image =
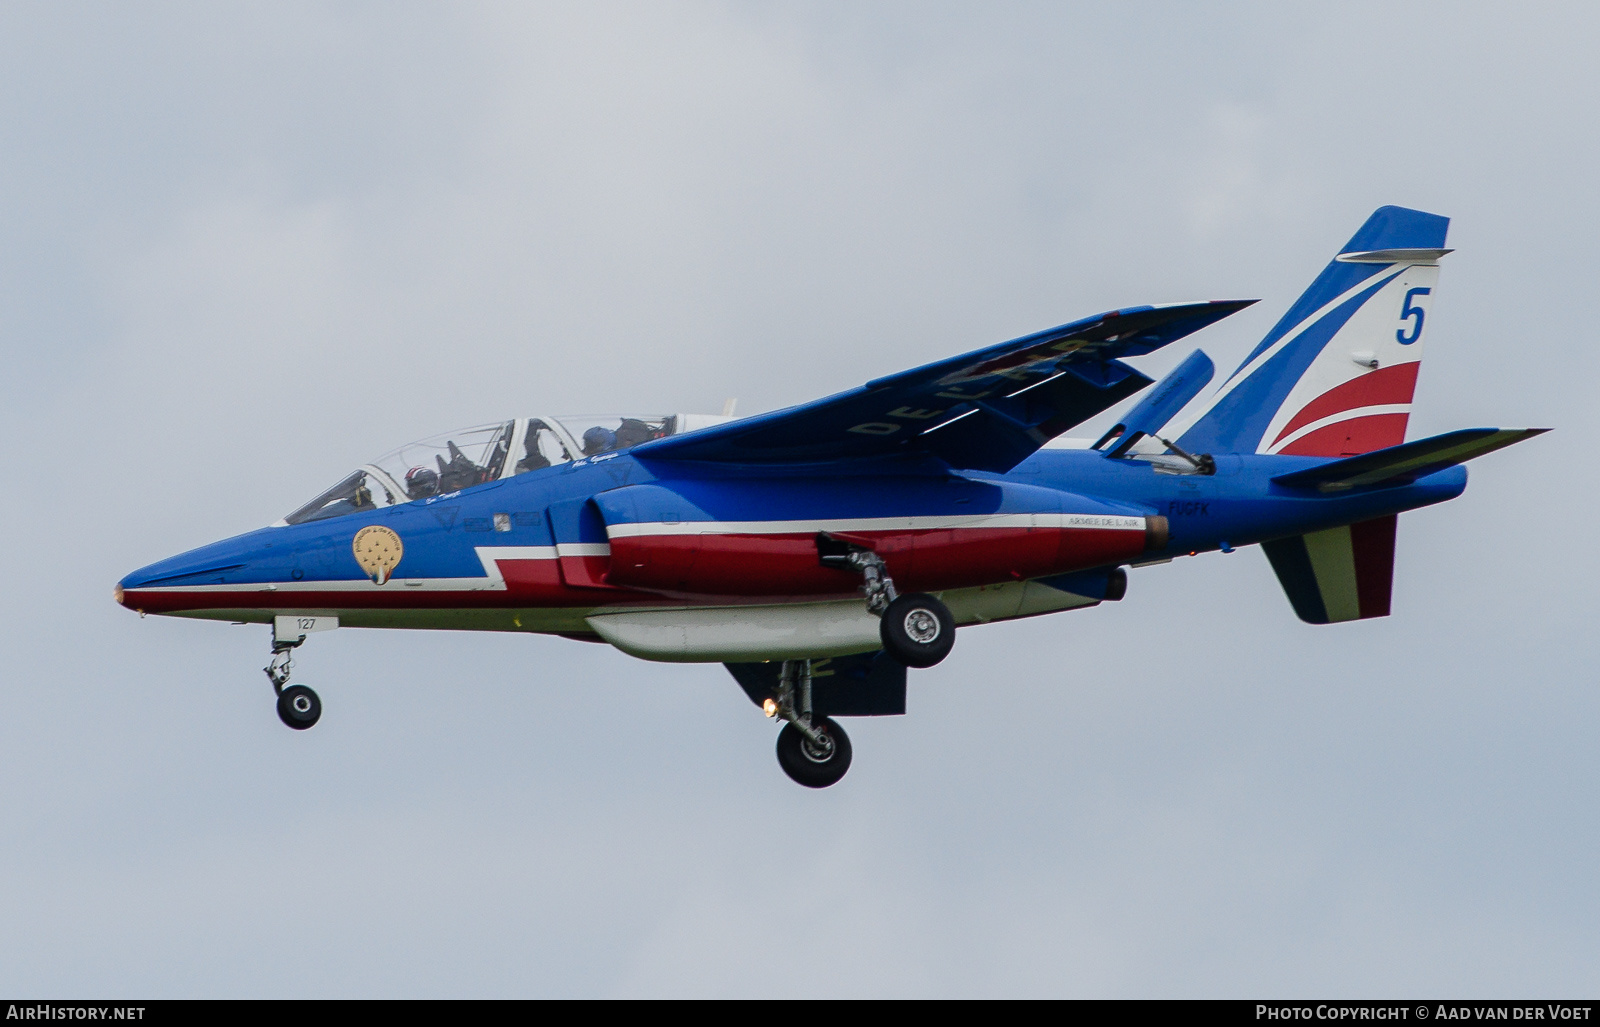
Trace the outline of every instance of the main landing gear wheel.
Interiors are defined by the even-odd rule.
[[[307,686],[296,684],[284,688],[279,695],[277,702],[277,712],[284,725],[296,730],[305,730],[316,724],[321,714],[321,703],[316,693]]]
[[[880,634],[884,647],[891,657],[908,667],[925,668],[938,664],[950,653],[955,640],[955,622],[949,610],[939,599],[927,594],[915,593],[900,596],[888,604],[881,617]]]
[[[880,617],[880,637],[888,656],[908,668],[927,668],[938,664],[950,653],[955,640],[955,621],[947,606],[934,596],[923,593],[899,595],[887,571],[887,565],[879,554],[856,546],[822,532],[817,541],[819,560],[823,566],[860,572],[864,582],[862,588],[868,611]]]
[[[843,777],[849,768],[852,757],[851,743],[843,730],[832,718],[822,717],[812,723],[813,729],[821,738],[814,742],[793,723],[786,724],[778,736],[776,747],[777,757],[781,767],[792,780],[806,787],[821,788],[833,785]]]

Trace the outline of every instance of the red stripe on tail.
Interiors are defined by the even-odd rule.
[[[1355,456],[1401,444],[1404,440],[1408,415],[1396,413],[1355,417],[1320,428],[1301,437],[1278,451],[1282,455],[1338,457]]]
[[[1350,380],[1315,398],[1290,419],[1274,440],[1274,445],[1305,425],[1336,414],[1369,406],[1407,404],[1412,401],[1420,363],[1416,361],[1389,366]]]

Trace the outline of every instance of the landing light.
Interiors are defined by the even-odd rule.
[[[762,704],[762,709],[765,715],[769,718],[775,717],[778,709],[778,706],[774,699],[769,697],[764,700]]]

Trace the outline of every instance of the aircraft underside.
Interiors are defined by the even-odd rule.
[[[326,627],[500,631],[549,634],[608,642],[635,657],[666,662],[729,662],[819,658],[874,651],[880,648],[879,622],[857,596],[805,598],[781,602],[673,603],[563,607],[448,605],[425,608],[380,608],[325,605],[254,607],[228,606],[162,611],[169,615],[241,623],[275,624],[280,619],[323,618]],[[996,622],[1092,606],[1105,599],[1120,599],[1125,575],[1111,574],[1103,581],[1091,575],[1076,583],[1090,595],[1039,580],[1002,582],[937,592],[958,626]],[[1103,594],[1093,595],[1097,583]]]

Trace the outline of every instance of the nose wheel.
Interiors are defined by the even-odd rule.
[[[296,730],[305,730],[316,724],[321,714],[321,702],[316,693],[307,686],[296,684],[283,689],[279,694],[277,702],[277,714],[285,725]]]
[[[776,748],[779,764],[788,776],[797,783],[810,788],[823,788],[833,785],[842,778],[850,766],[853,752],[848,737],[840,726],[830,718],[822,717],[813,722],[811,737],[791,723],[785,725],[778,737]]]
[[[764,708],[768,715],[787,721],[777,739],[776,752],[779,765],[793,781],[810,788],[824,788],[837,783],[849,769],[852,757],[852,746],[843,729],[832,718],[814,715],[812,705],[812,677],[809,659],[783,662],[776,698],[766,700]]]
[[[287,726],[296,730],[305,730],[315,725],[320,718],[322,707],[319,696],[310,688],[300,684],[288,684],[292,671],[292,651],[304,642],[304,635],[293,641],[274,639],[271,661],[264,670],[272,684],[277,697],[276,707],[279,718]]]

